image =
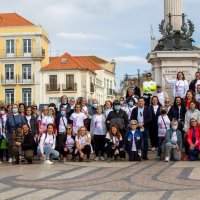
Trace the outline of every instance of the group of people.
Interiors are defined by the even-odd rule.
[[[183,72],[178,72],[176,80],[170,80],[164,75],[167,82],[173,84],[174,103],[170,100],[167,93],[163,91],[161,85],[158,85],[152,80],[151,73],[146,73],[146,80],[142,86],[143,94],[141,94],[140,88],[135,85],[135,80],[130,80],[130,86],[127,90],[126,96],[113,101],[107,100],[104,105],[100,105],[96,99],[91,99],[87,100],[83,97],[67,99],[69,98],[65,95],[61,97],[61,103],[58,108],[52,103],[43,107],[40,113],[37,106],[38,105],[26,106],[22,103],[9,105],[0,107],[0,157],[1,163],[6,162],[18,164],[22,161],[26,160],[30,165],[33,161],[33,157],[43,159],[45,164],[53,164],[54,159],[65,161],[69,158],[73,161],[91,160],[91,153],[95,154],[95,161],[103,161],[106,159],[110,162],[117,159],[124,160],[128,154],[129,161],[135,161],[148,160],[148,144],[150,139],[152,151],[157,151],[156,155],[158,160],[164,159],[167,162],[171,160],[198,160],[200,149],[200,133],[199,129],[200,117],[199,104],[200,106],[200,72],[195,73],[196,77],[190,84],[185,79]]]

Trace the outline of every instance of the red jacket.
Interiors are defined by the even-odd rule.
[[[197,127],[195,131],[195,135],[196,141],[195,146],[198,146],[199,150],[200,148],[200,131],[198,127]],[[193,130],[191,127],[188,132],[188,136],[187,140],[189,144],[189,145],[193,144],[192,140],[192,136]]]

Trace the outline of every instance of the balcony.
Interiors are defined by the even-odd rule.
[[[74,84],[62,84],[62,91],[65,92],[77,92],[77,83],[72,83]]]
[[[107,91],[107,96],[111,96],[115,95],[115,90],[108,88]]]
[[[9,79],[4,76],[1,76],[1,77],[0,83],[3,85],[10,85],[19,84],[23,84],[27,85],[28,84],[33,84],[35,83],[35,79],[33,74],[32,77],[30,79],[26,78],[28,79],[23,79],[22,76],[16,75],[13,77],[11,78],[13,79]]]
[[[46,84],[46,92],[60,92],[60,84]]]
[[[4,85],[16,85],[17,83],[17,76],[16,76],[12,79],[7,79],[3,76],[1,76],[1,84]]]
[[[44,58],[45,56],[45,49],[41,49],[43,48],[39,49],[35,49],[30,52],[32,53],[26,53],[22,50],[24,49],[16,49],[15,48],[14,53],[8,53],[7,54],[6,49],[0,49],[0,59],[18,58]]]
[[[34,84],[35,82],[35,78],[34,73],[31,77],[27,78],[28,77],[24,78],[23,77],[18,75],[17,80],[18,78],[18,84]]]

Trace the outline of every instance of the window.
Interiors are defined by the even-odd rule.
[[[31,39],[23,39],[23,52],[25,53],[29,53],[30,55],[31,51]]]
[[[14,40],[6,40],[6,54],[14,54]]]
[[[23,88],[22,91],[22,102],[27,106],[31,105],[31,88]]]
[[[31,64],[22,64],[22,79],[27,79],[25,80],[30,79],[31,79]]]
[[[49,103],[55,103],[56,106],[59,107],[60,101],[60,97],[50,97],[49,99]]]
[[[5,67],[5,79],[8,80],[14,80],[14,64],[6,64]]]
[[[107,88],[109,88],[109,80],[107,78]]]
[[[110,81],[110,89],[112,89],[112,81]]]
[[[57,75],[51,75],[49,76],[50,90],[57,90]]]
[[[5,100],[6,104],[13,104],[14,102],[14,89],[6,89],[5,92]]]
[[[74,75],[66,75],[66,88],[69,89],[74,89]]]

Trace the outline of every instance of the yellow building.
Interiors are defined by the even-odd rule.
[[[49,40],[48,35],[41,26],[35,25],[19,15],[15,13],[4,13],[0,15],[0,101],[1,101],[7,104],[14,103],[19,103],[21,102],[30,105],[34,103],[39,104],[41,99],[40,94],[41,94],[40,79],[40,71],[42,67],[46,66],[49,62]]]

